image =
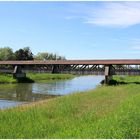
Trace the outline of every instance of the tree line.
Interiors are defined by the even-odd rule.
[[[60,56],[54,53],[42,52],[40,52],[36,55],[34,55],[29,47],[20,48],[20,49],[15,51],[14,53],[12,49],[13,48],[7,47],[2,47],[4,48],[0,48],[0,61],[16,60],[63,60],[67,59],[63,56]]]

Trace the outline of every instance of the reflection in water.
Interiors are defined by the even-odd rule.
[[[69,94],[75,92],[83,91],[87,90],[94,89],[104,77],[102,76],[80,76],[82,77],[77,77],[73,79],[62,81],[53,82],[49,83],[50,82],[45,83],[41,83],[25,84],[1,84],[0,87],[0,108],[3,108],[2,105],[10,106],[18,105],[21,102],[29,102],[46,99],[55,97],[61,95]],[[7,101],[7,105],[6,104]]]
[[[57,82],[40,84],[36,83],[33,84],[33,89],[32,89],[34,93],[39,92],[40,94],[40,90],[42,94],[46,94],[46,90],[47,92],[47,94],[56,95],[62,95],[69,94],[75,92],[85,91],[88,90],[93,89],[105,78],[102,76],[82,76],[74,78],[72,80],[68,80],[62,81]]]
[[[12,100],[16,101],[29,102],[35,101],[43,99],[55,97],[55,95],[51,95],[38,93],[34,94],[32,88],[33,90],[33,84],[16,84],[10,85],[10,91],[9,88],[9,84],[8,84],[4,86],[3,90],[0,90],[0,99]]]

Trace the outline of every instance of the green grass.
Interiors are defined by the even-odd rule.
[[[75,77],[74,75],[70,74],[56,74],[40,73],[27,73],[27,78],[25,79],[26,78],[21,78],[17,80],[15,79],[13,79],[13,75],[11,74],[4,74],[0,73],[0,83],[23,83],[21,82],[25,83],[28,82],[26,83],[30,82],[29,83],[34,81],[37,82],[46,82],[52,80],[60,80],[69,79]]]
[[[48,81],[53,80],[61,80],[68,79],[76,77],[75,76],[71,74],[55,74],[41,73],[27,73],[27,76],[32,79],[36,82],[44,82],[50,80]]]
[[[0,74],[0,83],[16,83],[17,82],[15,78],[14,80],[13,77],[11,74]]]
[[[37,102],[32,104],[21,106],[14,108],[0,111],[0,138],[140,138],[140,106],[139,108],[140,100],[140,84],[125,84],[127,85],[111,86],[107,86],[99,87],[95,90],[90,91],[82,93],[78,93],[44,101]]]
[[[123,82],[128,83],[126,84],[133,83],[140,84],[140,76],[113,76],[113,79],[118,81],[119,82]]]

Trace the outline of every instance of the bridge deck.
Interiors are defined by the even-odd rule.
[[[61,64],[76,65],[74,64],[83,65],[85,64],[90,65],[109,65],[107,64],[120,65],[118,64],[123,65],[140,65],[140,59],[116,59],[112,60],[52,60],[40,61],[36,60],[32,61],[0,61],[0,65],[6,64],[15,65],[40,65],[55,64]]]

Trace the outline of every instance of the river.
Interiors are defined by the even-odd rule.
[[[96,88],[100,83],[100,81],[104,79],[104,76],[80,76],[72,79],[66,80],[57,81],[42,83],[35,83],[27,84],[29,83],[19,84],[0,84],[0,109],[8,108],[11,107],[19,105],[25,103],[41,100],[52,98],[58,96],[66,95],[67,94],[71,94],[75,92],[78,92],[90,90]]]

